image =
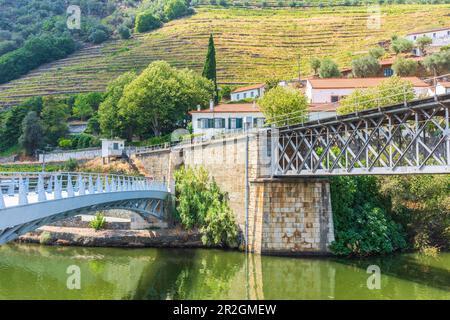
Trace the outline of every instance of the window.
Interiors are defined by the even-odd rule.
[[[334,103],[338,102],[339,100],[339,96],[335,95],[331,96],[331,102]]]
[[[242,128],[242,118],[229,118],[229,129],[238,129]]]
[[[433,38],[436,38],[436,33],[433,33]]]
[[[113,150],[118,150],[118,143],[113,143]]]
[[[450,35],[450,31],[447,31],[447,35]]]
[[[247,96],[247,93],[244,93],[243,96],[244,100]]]
[[[414,36],[414,40],[418,39],[417,38],[417,36]]]
[[[393,71],[391,68],[386,68],[383,70],[383,74],[385,77],[389,77],[392,76],[394,72]]]
[[[253,96],[254,98],[254,92],[252,90],[250,94],[252,98]]]
[[[265,122],[265,118],[254,118],[253,121],[253,127],[260,128],[262,128],[263,127]]]
[[[204,129],[214,128],[214,119],[209,119],[203,118],[205,119],[199,119],[199,128]]]
[[[241,99],[240,98],[240,94],[237,94],[237,100]]]
[[[221,118],[218,118],[214,119],[214,128],[219,129],[221,128],[225,128],[225,119]]]

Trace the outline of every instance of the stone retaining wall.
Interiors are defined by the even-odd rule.
[[[247,223],[246,210],[246,188],[248,197],[248,242],[249,250],[259,253],[274,254],[327,254],[329,245],[334,239],[334,232],[332,220],[329,183],[326,179],[321,180],[305,178],[301,179],[271,179],[271,159],[272,147],[270,137],[266,131],[256,134],[244,135],[194,145],[178,146],[170,150],[140,154],[138,158],[145,170],[156,178],[173,179],[173,173],[179,166],[194,167],[203,166],[215,180],[221,189],[228,193],[230,206],[234,213],[244,241]],[[248,186],[246,186],[246,166],[248,175]]]

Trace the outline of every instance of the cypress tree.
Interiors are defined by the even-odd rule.
[[[215,94],[214,98],[216,105],[218,102],[217,77],[216,72],[216,65],[215,48],[214,43],[213,36],[211,33],[209,40],[208,49],[205,62],[203,71],[202,76],[208,79],[213,81],[214,85]]]

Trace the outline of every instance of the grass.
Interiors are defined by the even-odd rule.
[[[42,170],[42,165],[38,164],[12,164],[10,165],[0,165],[0,172],[41,172]],[[46,164],[45,167],[45,171],[47,172],[51,172],[64,171],[64,165],[58,165]]]
[[[209,34],[214,33],[217,55],[218,79],[220,83],[241,84],[261,82],[269,78],[292,78],[298,75],[297,61],[300,56],[301,74],[306,75],[310,74],[309,61],[312,56],[324,57],[329,56],[336,60],[341,67],[349,66],[352,59],[380,41],[388,39],[394,34],[403,35],[413,31],[450,25],[450,4],[428,5],[409,4],[381,6],[381,28],[377,30],[367,29],[367,22],[370,15],[365,6],[310,8],[257,8],[249,9],[233,7],[226,8],[203,6],[197,8],[197,14],[186,18],[172,21],[156,31],[145,34],[136,35],[133,39],[110,41],[102,45],[85,48],[68,58],[43,66],[24,77],[0,86],[0,105],[8,106],[13,105],[31,96],[96,91],[104,91],[107,83],[121,73],[131,70],[140,71],[154,60],[165,60],[177,67],[187,67],[201,72],[206,52]]]

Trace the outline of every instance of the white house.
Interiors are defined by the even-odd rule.
[[[439,28],[426,31],[419,32],[409,33],[405,38],[415,43],[420,37],[426,36],[432,39],[432,44],[429,46],[433,47],[437,47],[444,46],[450,44],[450,27],[442,27],[444,28]],[[422,54],[418,48],[414,49],[415,54],[420,55]]]
[[[191,111],[192,118],[193,132],[196,135],[202,135],[207,137],[218,134],[233,131],[237,129],[264,127],[265,118],[256,104],[248,103],[244,104],[222,104],[215,106],[211,105],[209,109]]]
[[[211,105],[209,109],[191,111],[193,130],[194,135],[200,135],[206,137],[246,128],[250,129],[255,128],[262,128],[265,124],[265,116],[260,110],[256,103],[245,103],[241,104],[233,103],[228,104],[223,104],[216,106]],[[332,104],[321,104],[313,105],[309,105],[309,120],[316,120],[336,115],[336,106]]]
[[[444,94],[449,94],[450,92],[450,82],[438,82],[436,86],[436,93],[437,95]]]
[[[263,96],[265,88],[265,84],[258,84],[254,85],[243,87],[238,88],[231,92],[231,101],[237,101],[249,98],[255,98]]]
[[[335,104],[344,97],[352,93],[356,89],[363,89],[376,86],[386,79],[381,77],[382,78],[341,78],[315,79],[308,79],[306,85],[305,94],[309,103],[313,105],[334,103]],[[428,84],[416,77],[405,77],[401,78],[412,82],[414,90],[417,96],[422,95],[428,95]]]

